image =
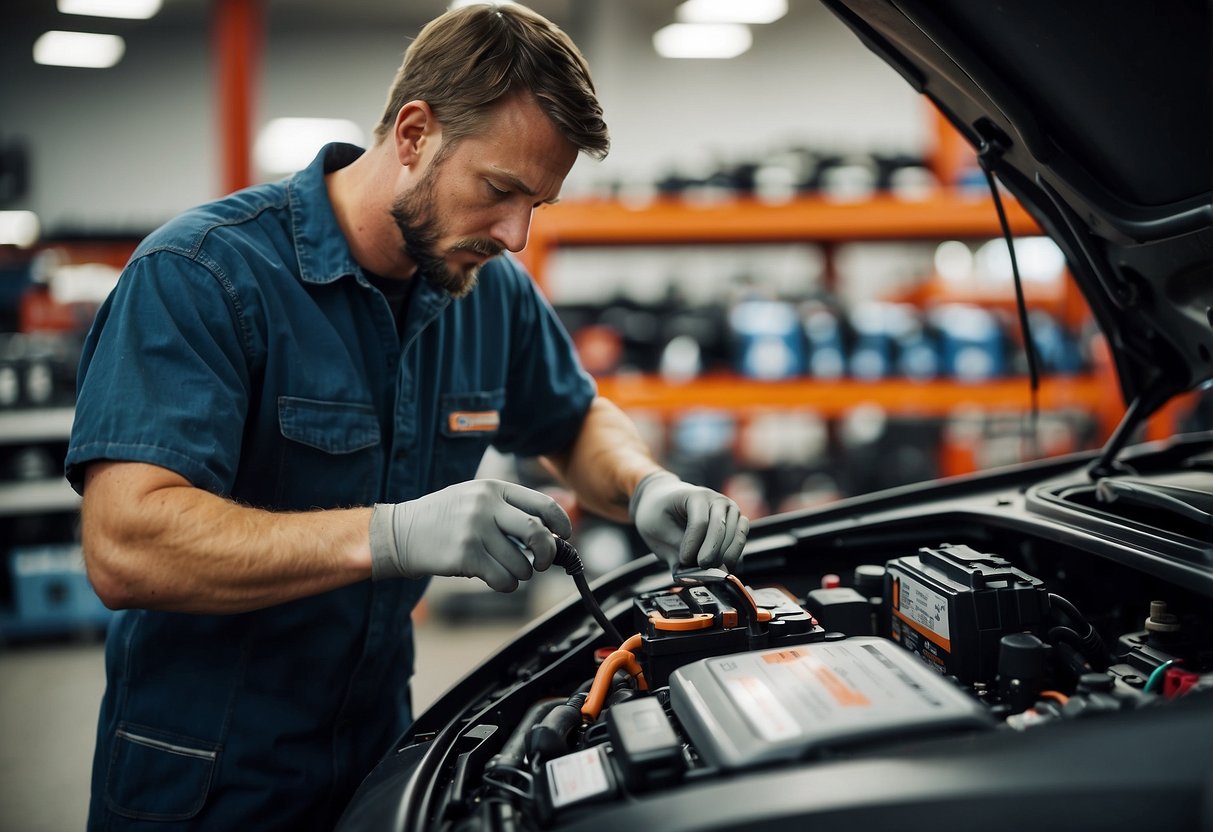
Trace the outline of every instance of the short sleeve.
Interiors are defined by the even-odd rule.
[[[150,463],[175,471],[196,486],[221,495],[230,492],[239,460],[250,389],[250,369],[232,288],[221,277],[194,259],[163,249],[138,257],[129,264],[116,288],[100,310],[85,342],[78,376],[76,413],[66,461],[66,478],[80,492],[85,464],[101,459]]]
[[[570,338],[551,306],[528,275],[511,260],[505,260],[516,283],[516,325],[510,329],[512,339],[506,404],[502,417],[502,426],[494,444],[502,451],[528,456],[553,453],[565,450],[575,438],[597,392],[593,379],[582,367]]]

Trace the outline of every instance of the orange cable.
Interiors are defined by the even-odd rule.
[[[632,651],[642,643],[641,634],[636,634],[626,640],[623,646],[608,656],[599,667],[585,702],[581,708],[582,718],[592,722],[598,717],[608,694],[612,678],[618,670],[623,669],[636,679],[639,690],[647,690],[647,683],[644,678],[643,671]]]

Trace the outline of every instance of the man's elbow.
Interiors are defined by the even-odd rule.
[[[114,566],[114,553],[111,546],[86,536],[83,542],[85,566],[90,585],[104,606],[111,610],[122,610],[140,606],[135,589],[130,579]]]

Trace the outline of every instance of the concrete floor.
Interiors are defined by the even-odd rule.
[[[68,832],[85,828],[92,754],[98,705],[105,686],[102,644],[76,643],[0,646],[0,832]],[[417,626],[417,664],[422,671],[413,683],[414,703],[419,712],[521,628],[526,618],[450,623],[430,615]]]

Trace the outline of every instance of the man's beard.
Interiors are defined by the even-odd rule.
[[[401,234],[403,251],[416,265],[419,273],[432,285],[458,299],[470,293],[476,284],[480,266],[476,265],[460,271],[450,269],[436,248],[442,232],[434,212],[435,180],[441,159],[435,159],[420,181],[413,189],[397,198],[390,211]],[[481,238],[468,238],[456,242],[446,253],[471,252],[489,257],[499,255],[503,248],[493,240]]]

